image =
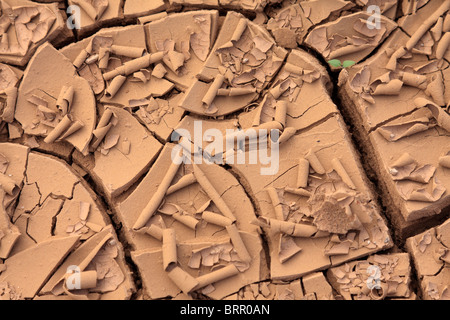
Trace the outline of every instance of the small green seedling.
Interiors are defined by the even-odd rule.
[[[355,61],[347,60],[342,63],[342,67],[345,68],[349,67],[355,64],[356,63]]]
[[[334,60],[329,60],[328,63],[333,67],[338,68],[342,67],[341,62],[341,61],[337,59],[332,59]]]
[[[357,62],[350,60],[345,60],[345,61],[341,63],[341,61],[337,59],[333,59],[328,61],[329,65],[336,68],[346,68],[351,66],[355,64]]]

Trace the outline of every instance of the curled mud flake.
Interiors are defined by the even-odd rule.
[[[0,153],[0,173],[5,174],[7,169],[9,165],[9,161],[7,157],[4,155]]]
[[[199,222],[196,218],[192,216],[184,210],[179,206],[175,204],[169,203],[165,203],[157,210],[160,212],[167,215],[172,217],[175,220],[183,224],[189,228],[193,230],[195,230]]]
[[[201,252],[192,252],[192,253],[189,260],[188,264],[189,268],[194,269],[199,269],[201,265],[202,260],[202,256]]]
[[[74,88],[71,86],[62,86],[61,91],[56,103],[57,108],[60,110],[62,116],[64,116],[70,112],[70,110],[75,94]]]
[[[80,6],[85,13],[94,21],[98,19],[98,14],[96,9],[93,4],[90,0],[72,0],[72,2],[76,5]]]
[[[108,7],[109,5],[109,1],[107,0],[72,0],[73,3],[79,5],[88,16],[94,21],[100,20],[102,16]]]
[[[165,226],[160,225],[162,224],[158,224],[152,223],[150,222],[150,223],[149,227],[145,229],[145,233],[162,242],[163,236],[163,231],[165,228]],[[149,220],[151,221],[152,219]]]
[[[101,225],[91,222],[86,222],[86,227],[93,231],[93,232],[98,233],[102,231],[104,227]]]
[[[183,53],[172,50],[168,52],[167,53],[163,60],[166,65],[174,72],[178,74],[181,70],[184,65],[185,61],[185,57]]]
[[[445,98],[444,95],[444,84],[442,74],[443,73],[439,72],[437,74],[433,76],[431,81],[428,85],[426,90],[425,93],[432,98],[435,103],[441,106],[445,106],[446,104]]]
[[[173,108],[170,105],[168,101],[160,99],[154,99],[152,96],[149,100],[145,99],[139,100],[130,100],[130,107],[140,107],[137,113],[139,117],[147,123],[156,124],[158,125],[166,114],[169,114],[173,112]]]
[[[263,53],[265,53],[270,49],[271,49],[274,44],[273,42],[269,41],[264,38],[260,36],[258,36],[252,39],[255,45],[255,48],[259,50]]]
[[[22,298],[33,298],[63,260],[74,248],[79,243],[79,236],[71,236],[67,237],[46,240],[41,242],[36,245],[18,253],[12,258],[8,259],[7,263],[8,269],[0,275],[0,283],[7,279],[8,283],[16,287],[21,289]],[[35,261],[39,267],[29,269],[23,269],[18,266],[24,263],[31,263],[31,261]],[[28,280],[26,275],[32,275],[32,281]]]
[[[267,96],[263,98],[263,99],[256,109],[257,111],[255,115],[254,119],[252,123],[252,126],[258,126],[262,123],[268,122],[273,120],[275,115],[276,100],[271,97],[272,96]]]
[[[18,75],[17,75],[11,67],[6,64],[0,64],[0,90],[4,91],[13,87],[18,83],[19,79]]]
[[[72,122],[68,129],[56,140],[59,141],[60,141],[70,137],[73,134],[77,132],[83,128],[84,126],[84,125],[81,121],[77,120],[73,121],[75,122]]]
[[[111,149],[112,148],[118,144],[120,136],[119,134],[114,134],[108,133],[105,138],[102,148],[102,149],[107,150]]]
[[[318,228],[312,225],[306,224],[295,223],[293,222],[263,217],[259,217],[259,218],[251,223],[258,225],[262,227],[269,228],[272,232],[276,233],[280,233],[294,237],[309,238],[314,236],[317,232]]]
[[[353,91],[360,94],[361,98],[369,102],[374,103],[373,99],[369,93],[369,85],[371,74],[369,67],[365,66],[360,70],[360,71],[356,73],[352,80],[350,82],[350,86]]]
[[[328,36],[326,27],[317,27],[319,28],[315,28],[313,31],[312,30],[308,36],[308,40],[311,44],[313,47],[317,48],[317,51],[322,52],[324,52],[327,48],[329,44]]]
[[[26,6],[18,6],[13,9],[8,10],[14,18],[13,23],[5,13],[0,17],[0,23],[3,27],[3,34],[0,45],[0,53],[5,55],[20,56],[25,56],[31,46],[44,40],[49,34],[52,27],[55,23],[57,19],[56,15],[50,8],[45,5],[35,5],[34,7]],[[15,42],[10,40],[7,32],[9,28],[15,28]]]
[[[300,247],[298,247],[294,240],[291,236],[283,235],[281,235],[279,241],[278,255],[279,257],[280,263],[284,263],[302,250]]]
[[[107,69],[109,64],[110,56],[111,53],[109,48],[102,47],[99,49],[98,58],[98,68],[102,70],[103,70]]]
[[[439,42],[443,34],[443,25],[444,19],[441,15],[437,21],[435,25],[430,29],[430,32],[435,42]]]
[[[159,207],[172,181],[179,169],[180,165],[172,162],[170,166],[163,179],[158,187],[157,191],[155,192],[150,200],[139,216],[133,227],[134,230],[138,230],[144,227],[145,225],[153,215]]]
[[[325,255],[327,256],[346,255],[349,253],[351,244],[352,244],[352,241],[344,241],[333,245],[330,249],[325,250]]]
[[[275,215],[278,220],[284,221],[286,218],[288,212],[287,211],[278,191],[278,190],[273,187],[269,187],[266,189],[269,196],[270,198],[275,211]]]
[[[16,102],[18,93],[18,89],[15,87],[9,87],[4,90],[6,97],[6,98],[4,102],[3,103],[3,107],[0,115],[0,119],[6,122],[11,123],[12,123],[14,119],[14,115],[16,106]]]
[[[241,261],[245,263],[250,263],[251,261],[251,257],[243,241],[238,229],[237,230],[236,224],[232,224],[225,227],[231,240],[231,242]]]
[[[198,283],[194,290],[197,290],[203,288],[209,285],[222,280],[227,279],[236,275],[240,272],[238,269],[235,265],[235,264],[232,263],[228,265],[219,269],[213,271],[204,275],[200,276],[194,279],[198,282]]]
[[[72,287],[67,290],[86,290],[93,289],[97,287],[98,274],[96,270],[91,270],[89,271],[84,271],[79,273],[79,281],[80,283],[77,289],[72,289]],[[66,287],[71,285],[70,279],[70,275],[66,280]]]
[[[410,180],[422,183],[428,183],[434,175],[437,168],[431,165],[424,165],[417,168],[410,174],[409,179]]]
[[[208,89],[205,95],[202,100],[203,106],[206,110],[210,109],[211,105],[215,98],[219,89],[222,85],[225,79],[223,75],[219,74],[214,78],[214,80]]]
[[[163,260],[163,267],[165,271],[167,271],[169,267],[177,264],[177,248],[176,235],[175,230],[171,228],[168,228],[163,230],[162,250]]]
[[[311,167],[317,174],[325,174],[326,172],[324,168],[314,151],[311,149],[307,154],[305,157],[306,160],[308,160]]]
[[[211,26],[211,15],[198,15],[194,17],[195,22],[201,26],[201,32],[196,32],[192,33],[189,40],[190,46],[196,56],[202,61],[206,61],[210,49],[211,43],[210,44],[211,38],[210,34]]]
[[[166,75],[167,71],[164,66],[160,63],[159,63],[153,68],[152,72],[152,76],[153,76],[160,79],[164,77]]]
[[[200,167],[194,164],[193,166],[194,170],[194,175],[197,181],[205,192],[210,198],[221,212],[225,216],[234,222],[237,221],[233,213],[217,191],[211,183],[208,178],[203,172]]]
[[[418,98],[414,100],[415,105],[420,108],[425,107],[426,107],[431,111],[432,115],[436,120],[439,126],[446,130],[450,133],[450,115],[443,109],[440,106],[429,100],[424,98]]]
[[[146,69],[142,69],[141,71],[135,72],[130,80],[130,81],[135,82],[141,82],[145,84],[146,83],[151,79],[151,75],[152,75],[151,71],[150,71]]]
[[[112,45],[109,49],[110,53],[111,53],[117,56],[126,57],[134,59],[142,57],[145,51],[145,48],[137,47],[133,47],[116,45]]]
[[[190,185],[196,182],[196,179],[194,174],[192,173],[188,173],[180,178],[176,183],[169,187],[165,195],[169,195]],[[208,200],[204,205],[197,210],[197,213],[200,213],[206,210],[209,206],[212,200]]]
[[[389,170],[392,176],[393,180],[397,181],[404,180],[408,180],[417,182],[422,183],[428,183],[434,175],[436,167],[428,164],[419,166],[416,161],[408,153],[404,153],[399,159],[395,161]]]
[[[92,143],[91,146],[94,151],[95,151],[106,136],[111,128],[117,124],[118,120],[111,109],[110,108],[106,108],[101,117],[98,123],[96,128],[93,132],[95,138]]]
[[[98,60],[99,55],[98,54],[94,54],[90,56],[86,59],[85,63],[86,61],[86,64],[92,64],[97,62]]]
[[[437,21],[439,20],[440,16],[447,12],[450,6],[447,2],[444,2],[435,12],[428,17],[412,35],[410,39],[407,41],[406,46],[405,46],[407,50],[409,50],[413,49],[420,40]]]
[[[229,97],[251,94],[256,92],[256,88],[255,88],[251,86],[244,86],[246,87],[238,88],[218,89],[217,96],[231,96]]]
[[[376,96],[381,95],[388,95],[390,96],[395,95],[399,95],[401,90],[403,86],[403,82],[401,80],[397,79],[393,79],[387,83],[382,83],[378,84],[372,92],[372,95]]]
[[[232,224],[232,220],[220,214],[219,214],[206,210],[202,212],[202,219],[207,222],[210,223],[223,227],[226,227]]]
[[[422,75],[434,73],[445,68],[445,61],[443,60],[438,60],[434,59],[434,60],[429,61],[414,68],[413,70]]]
[[[404,47],[400,47],[391,54],[390,53],[390,58],[385,68],[389,70],[393,71],[397,69],[397,66],[398,60],[408,54],[408,50]]]
[[[375,104],[375,101],[371,94],[367,93],[368,92],[364,92],[360,94],[360,97],[365,101],[371,104]]]
[[[152,64],[159,62],[165,57],[165,52],[158,52],[151,54],[145,55],[139,58],[131,60],[116,68],[115,69],[103,74],[104,79],[107,81],[112,79],[119,75],[126,76],[130,75],[142,69],[146,69]],[[176,58],[177,54],[172,54],[174,61],[179,61]],[[170,61],[171,67],[173,62]],[[184,55],[183,57],[183,64],[184,62]]]
[[[179,49],[181,53],[185,56],[185,61],[186,61],[190,60],[191,56],[190,51],[190,41],[188,40],[186,41],[181,41],[181,43]]]
[[[344,183],[350,188],[352,189],[356,189],[356,187],[347,171],[346,170],[338,158],[334,158],[332,161],[332,164],[333,168],[338,174],[341,178]]]
[[[442,59],[447,51],[450,44],[450,32],[446,32],[442,37],[437,46],[436,51],[436,58],[438,59]]]
[[[412,164],[416,164],[416,160],[408,153],[403,153],[392,165],[392,167],[397,168],[403,167]]]
[[[73,62],[72,62],[74,66],[78,69],[82,67],[83,64],[85,64],[86,60],[92,52],[92,41],[90,41],[87,47],[81,50]]]
[[[428,231],[423,235],[418,244],[418,249],[419,247],[420,252],[424,253],[427,247],[431,244],[432,240],[432,236],[430,232]]]
[[[288,127],[284,129],[282,133],[279,137],[278,142],[281,144],[286,142],[296,134],[297,130],[293,127]]]
[[[291,63],[287,62],[284,66],[284,67],[283,71],[287,72],[291,75],[296,77],[301,76],[306,72],[303,68],[296,66]],[[284,80],[287,76],[287,75],[283,77]]]
[[[397,188],[399,192],[403,199],[410,201],[414,201],[431,203],[436,202],[448,191],[446,189],[435,176],[428,185],[418,187],[410,183],[399,185],[401,184],[397,184]]]
[[[116,245],[112,245],[108,242],[99,252],[93,260],[88,268],[94,268],[98,275],[98,280],[97,284],[95,288],[90,290],[91,292],[104,293],[115,291],[125,280],[125,276],[121,267],[116,260],[118,251]]]
[[[312,194],[312,193],[304,189],[300,188],[295,188],[285,187],[284,191],[290,193],[305,197],[309,198]]]
[[[247,19],[243,18],[241,18],[238,23],[231,37],[230,41],[220,47],[219,49],[233,47],[236,42],[241,39],[242,36],[247,28]]]
[[[439,286],[435,283],[430,281],[427,285],[425,290],[429,297],[433,300],[438,300],[440,299]]]
[[[361,51],[368,49],[374,46],[370,43],[360,44],[362,45],[356,45],[350,42],[347,42],[347,45],[334,48],[331,51],[331,47],[324,52],[328,53],[327,55],[327,59],[337,59],[348,55],[357,54]],[[354,39],[353,42],[355,42]]]
[[[45,143],[51,143],[55,141],[60,137],[62,136],[65,131],[69,129],[69,128],[72,124],[72,120],[70,116],[66,114],[62,119],[56,126],[47,136],[44,140]]]
[[[413,53],[425,55],[431,55],[432,53],[432,49],[435,43],[435,42],[430,32],[427,32],[417,43],[413,49],[410,51]]]
[[[400,140],[400,139],[408,137],[418,133],[423,132],[428,130],[433,126],[430,122],[429,118],[425,117],[399,124],[391,125],[385,125],[381,127],[377,130],[386,140],[391,142]]]
[[[282,95],[289,89],[290,85],[290,80],[288,79],[275,86],[269,90],[270,94],[272,95],[274,99],[277,99]]]
[[[288,103],[284,101],[277,101],[276,103],[276,107],[275,111],[274,120],[279,122],[284,128],[286,125],[286,119],[287,115]]]
[[[413,201],[431,202],[435,202],[442,198],[442,197],[446,192],[447,191],[445,187],[439,181],[436,177],[432,180],[432,181],[431,185],[427,188],[418,188],[414,190],[413,191],[410,195],[408,199],[408,200]]]
[[[111,81],[109,85],[106,89],[105,92],[105,96],[108,98],[113,98],[124,84],[127,78],[125,76],[119,75],[118,75]]]
[[[386,84],[395,79],[395,75],[394,72],[390,71],[384,73],[372,81],[370,84],[372,91],[379,85],[382,84]]]
[[[99,54],[99,61],[101,58],[100,52],[102,48],[110,52],[114,42],[114,38],[111,36],[107,36],[95,35],[92,39],[90,43],[88,45],[85,50],[88,51],[89,55],[92,55]]]
[[[0,259],[7,259],[16,243],[21,235],[19,228],[11,223],[10,218],[6,211],[4,206],[4,202],[5,196],[9,195],[18,194],[19,190],[14,181],[8,176],[4,174],[0,174],[0,182],[1,186],[0,193]]]
[[[439,160],[439,165],[445,168],[450,169],[450,156],[447,155],[447,156],[440,157]]]
[[[87,64],[78,69],[78,73],[82,78],[86,79],[91,87],[95,94],[100,94],[104,91],[105,87],[105,84],[101,71],[97,65],[98,64]]]
[[[304,70],[303,76],[301,77],[303,81],[307,82],[308,83],[312,83],[317,80],[321,78],[322,76],[320,72],[316,70]]]
[[[91,204],[88,202],[80,202],[80,206],[79,217],[82,221],[86,221],[88,218],[91,208]]]
[[[441,261],[447,262],[447,264],[450,260],[450,256],[449,253],[450,251],[446,248],[441,247],[437,249],[435,249],[434,256],[435,261],[439,263]],[[439,241],[439,238],[438,239]]]
[[[408,72],[401,72],[400,75],[404,84],[405,85],[412,86],[423,90],[426,89],[427,85],[427,77],[424,75],[416,74]]]
[[[399,167],[393,167],[389,168],[389,171],[393,178],[393,180],[398,180],[396,181],[403,180],[404,180],[408,178],[414,170],[416,168],[416,164],[414,163],[412,163],[407,165]]]

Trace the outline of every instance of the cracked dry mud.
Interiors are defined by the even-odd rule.
[[[450,299],[450,219],[450,117],[449,113],[450,0],[36,0],[0,0],[0,299],[72,300],[203,299],[256,300],[381,300]],[[185,158],[199,156],[227,160],[217,164],[172,161],[181,149]],[[230,130],[245,135],[258,134],[259,145],[244,139],[240,145],[227,145]],[[264,145],[279,157],[264,163],[261,151],[252,163],[253,150]],[[268,171],[277,162],[278,170]]]

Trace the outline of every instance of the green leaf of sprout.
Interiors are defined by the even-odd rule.
[[[343,62],[342,66],[345,68],[349,67],[355,64],[356,63],[355,61],[347,60]]]
[[[338,68],[342,66],[341,63],[341,61],[337,59],[332,59],[334,60],[329,60],[328,63],[333,67],[334,67]]]

